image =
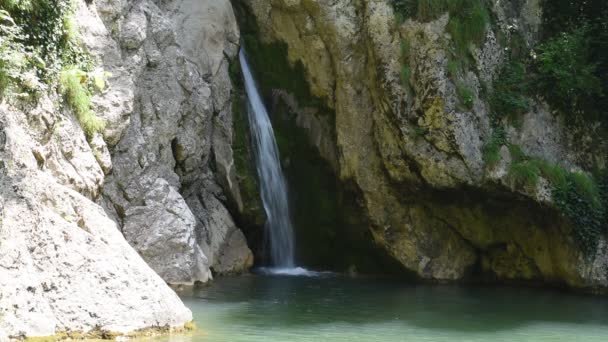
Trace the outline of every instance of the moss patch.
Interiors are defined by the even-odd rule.
[[[182,327],[171,327],[167,326],[159,327],[151,327],[138,330],[128,333],[115,332],[96,328],[88,332],[74,331],[65,331],[59,332],[54,335],[48,336],[26,337],[25,342],[53,342],[67,340],[114,340],[119,337],[130,338],[137,338],[157,336],[173,333],[184,333],[196,330],[196,324],[192,321],[185,323]]]

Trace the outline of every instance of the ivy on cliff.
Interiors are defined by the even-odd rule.
[[[77,29],[73,19],[75,3],[71,0],[0,0],[0,99],[8,96],[27,97],[35,99],[38,94],[59,85],[58,89],[69,107],[73,110],[85,132],[89,137],[95,132],[102,131],[105,125],[91,110],[91,92],[96,89],[104,89],[106,73],[102,71],[94,72],[92,59],[81,46]]]
[[[543,43],[539,48],[539,56],[537,65],[539,74],[539,86],[543,95],[558,109],[569,118],[580,117],[587,120],[597,120],[608,125],[608,116],[606,112],[608,105],[608,40],[608,2],[601,0],[573,1],[567,0],[544,0],[542,4],[543,8]]]

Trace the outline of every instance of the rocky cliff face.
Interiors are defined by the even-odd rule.
[[[0,107],[0,214],[0,337],[46,336],[65,331],[89,332],[94,330],[124,333],[152,327],[180,327],[192,319],[192,315],[176,295],[127,243],[115,223],[93,200],[100,195],[104,174],[76,119],[71,113],[57,109],[57,98],[44,98],[37,107],[14,106],[4,102]]]
[[[74,16],[84,48],[109,75],[106,88],[92,96],[92,110],[106,122],[106,129],[87,138],[74,114],[52,88],[34,103],[10,97],[1,102],[0,110],[0,338],[53,335],[62,332],[79,332],[99,335],[105,332],[126,333],[148,328],[183,327],[193,316],[166,283],[183,284],[208,281],[212,275],[243,272],[253,264],[253,258],[244,238],[225,206],[226,192],[238,199],[239,190],[234,179],[232,152],[232,122],[227,58],[237,53],[239,34],[231,6],[227,1],[96,1],[78,1]]]
[[[211,270],[218,273],[242,272],[252,265],[253,260],[243,235],[222,203],[226,199],[217,181],[227,184],[228,190],[238,193],[238,187],[230,188],[234,176],[231,145],[232,127],[230,96],[231,86],[228,74],[228,57],[235,55],[238,49],[239,33],[230,4],[225,2],[176,1],[164,4],[142,1],[134,3],[98,3],[102,21],[84,33],[90,49],[103,57],[105,68],[114,75],[110,80],[110,90],[96,101],[104,118],[111,124],[105,138],[110,143],[112,171],[105,179],[102,203],[119,223],[127,240],[166,281],[173,283],[206,282],[211,276]],[[78,20],[90,20],[90,6],[79,13]]]
[[[383,0],[355,1],[279,1],[247,0],[245,5],[233,2],[240,9],[243,34],[253,36],[265,43],[251,48],[250,54],[265,54],[269,46],[287,46],[285,59],[304,75],[307,92],[277,82],[272,98],[297,111],[299,118],[308,114],[312,119],[297,122],[342,180],[356,185],[374,240],[404,266],[423,278],[442,280],[464,279],[473,275],[516,280],[532,280],[581,287],[600,288],[608,285],[606,240],[602,236],[592,256],[588,256],[574,239],[570,223],[557,209],[547,180],[542,178],[530,186],[522,186],[510,176],[522,154],[557,164],[566,170],[585,170],[591,155],[545,102],[528,94],[530,105],[518,123],[503,121],[500,128],[494,122],[489,103],[493,85],[500,82],[500,73],[516,36],[528,48],[537,43],[542,17],[541,2],[533,1],[495,3],[487,10],[492,19],[476,44],[466,43],[466,63],[454,63],[459,47],[449,12],[427,19],[398,19],[391,2]],[[505,130],[508,142],[498,146],[498,162],[489,165],[483,153],[499,130]],[[325,111],[331,116],[321,128],[309,123]],[[335,132],[334,147],[327,147],[327,134],[322,132]],[[285,101],[285,92],[290,93],[291,99]]]

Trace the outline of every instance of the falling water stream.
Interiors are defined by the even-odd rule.
[[[257,170],[260,182],[261,196],[267,218],[266,227],[270,250],[272,266],[279,272],[290,272],[294,267],[294,234],[290,216],[286,183],[280,164],[278,150],[269,116],[259,93],[248,63],[244,49],[241,49],[239,57],[243,75],[248,102],[248,116],[250,129],[254,147]]]

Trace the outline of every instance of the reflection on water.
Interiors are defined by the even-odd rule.
[[[191,336],[171,337],[170,341],[233,342],[278,341],[284,342],[301,341],[392,341],[608,341],[608,299],[603,297],[582,296],[546,290],[529,289],[415,285],[384,279],[355,279],[333,276],[310,278],[312,277],[250,276],[219,279],[212,285],[182,298],[192,310],[200,330]]]

